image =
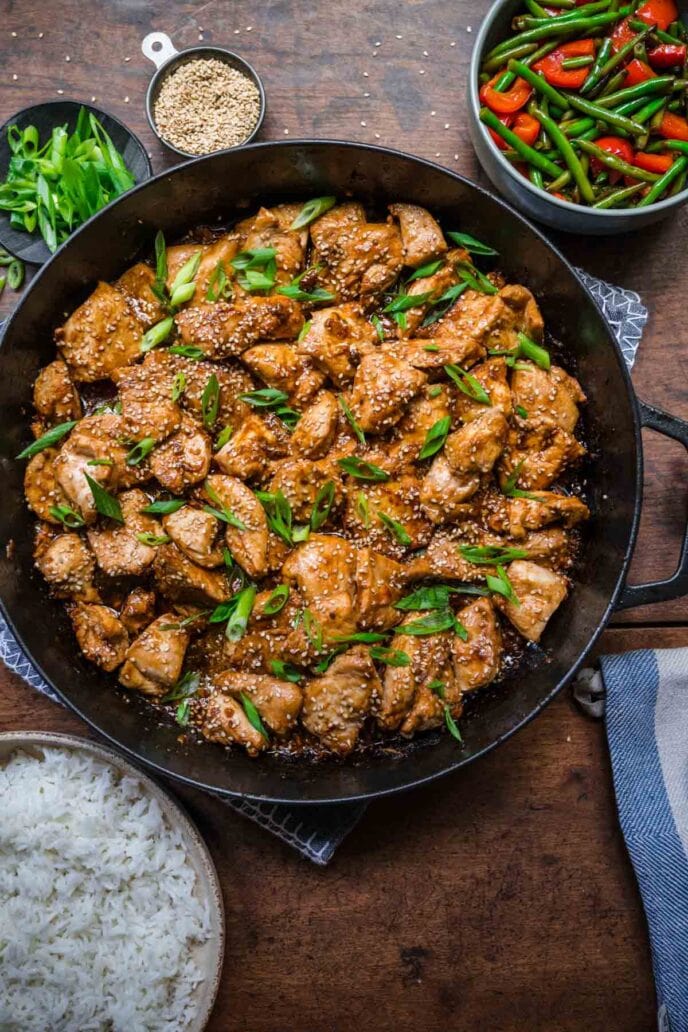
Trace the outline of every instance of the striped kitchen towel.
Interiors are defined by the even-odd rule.
[[[359,820],[366,808],[366,803],[342,803],[325,806],[288,806],[262,803],[248,798],[236,801],[224,800],[231,807],[277,836],[314,863],[324,865],[328,863],[340,843]],[[617,337],[628,366],[632,366],[649,313],[637,293],[599,280],[578,269],[578,274],[609,321]],[[40,692],[58,700],[22,651],[0,615],[0,660]]]
[[[688,1032],[688,648],[669,650],[644,650],[601,658],[606,726],[620,824],[640,889],[648,925],[657,996],[659,1032]]]

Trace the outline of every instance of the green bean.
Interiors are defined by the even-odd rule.
[[[654,114],[664,106],[665,100],[664,96],[659,98],[655,98],[650,101],[645,103],[634,115],[634,120],[643,124],[649,120]]]
[[[542,173],[540,170],[530,165],[529,173],[529,177],[532,184],[540,189],[544,189],[544,181]]]
[[[647,182],[653,183],[659,179],[658,174],[641,169],[627,162],[615,155],[610,154],[593,143],[578,139],[577,146],[596,158],[603,164],[624,175],[628,175],[634,178],[643,180]]]
[[[688,157],[682,156],[673,162],[671,166],[654,184],[647,194],[638,202],[638,207],[645,207],[654,203],[659,200],[670,185],[679,175],[685,171],[688,166]]]
[[[495,58],[490,61],[485,61],[482,66],[482,70],[486,72],[498,72],[510,57],[519,58],[524,57],[534,52],[537,47],[537,43],[531,43],[514,47],[509,53],[502,58]]]
[[[681,101],[677,99],[670,102],[667,106],[667,110],[674,112],[680,111],[682,106]]]
[[[683,191],[685,187],[688,174],[685,168],[677,177],[670,190],[670,195],[673,196]]]
[[[594,63],[594,56],[580,56],[564,59],[561,63],[561,68],[564,70],[573,70],[589,66]]]
[[[557,41],[550,41],[536,49],[523,59],[523,64],[529,67],[536,61],[550,53],[557,45]],[[512,72],[506,71],[500,77],[494,88],[497,92],[501,92],[509,88],[516,79],[516,75]],[[530,45],[535,49],[535,44]],[[504,64],[503,60],[500,64]]]
[[[610,38],[606,36],[598,52],[592,68],[586,79],[580,89],[581,94],[586,94],[602,80],[602,68],[612,52],[612,42]]]
[[[630,54],[636,44],[642,41],[649,32],[651,26],[645,25],[643,30],[639,32],[634,38],[620,48],[617,52],[610,56],[601,67],[597,81],[599,81],[604,78],[625,61]],[[584,83],[581,92],[589,92],[584,89],[586,84]],[[609,41],[611,50],[611,39]]]
[[[646,64],[648,63],[648,57],[647,50],[646,46],[644,42],[637,43],[633,48],[633,57],[641,61]]]
[[[605,108],[614,108],[620,103],[659,93],[665,94],[671,92],[674,81],[672,76],[659,76],[635,85],[609,94],[603,98],[595,101],[599,106]]]
[[[534,0],[525,0],[525,4],[529,11],[538,18],[547,18],[547,12]]]
[[[507,142],[519,155],[524,160],[551,176],[559,176],[560,169],[550,160],[546,158],[538,151],[526,144],[500,121],[495,114],[487,108],[481,108],[480,113],[480,118],[483,123],[491,128]]]
[[[651,36],[656,37],[659,41],[667,43],[674,44],[676,40],[672,36],[654,26],[650,26],[650,32]],[[639,31],[647,27],[647,23],[639,19],[629,18],[629,26],[637,31]]]
[[[591,98],[595,103],[599,103],[601,98],[617,91],[622,87],[626,77],[625,70],[621,70],[611,76],[607,81],[602,83],[593,93]]]
[[[567,186],[571,180],[571,174],[568,169],[559,176],[548,184],[547,189],[548,192],[556,192],[560,191],[562,187]]]
[[[688,155],[688,141],[672,140],[664,140],[662,143],[662,149],[677,150],[684,154]]]
[[[606,209],[618,206],[623,205],[625,201],[633,197],[643,189],[645,189],[645,183],[637,183],[630,186],[618,189],[608,194],[603,198],[595,203],[593,207],[599,209]]]
[[[662,140],[656,140],[648,144],[645,148],[645,153],[660,153],[665,149],[665,145],[666,141]]]
[[[556,24],[557,18],[548,19],[547,23],[525,31],[515,36],[496,47],[485,56],[489,60],[501,56],[513,45],[518,45],[557,36],[560,42],[565,36],[586,34],[593,29],[617,21],[628,12],[628,8],[623,8],[616,12],[607,12],[568,22]]]
[[[591,17],[604,11],[609,7],[609,0],[596,0],[583,8],[578,8],[560,15],[551,16],[544,12],[544,16],[536,17],[529,15],[516,16],[512,21],[512,28],[517,29],[526,29],[535,28],[548,23],[554,23],[560,26],[566,25],[572,21],[577,21]]]
[[[611,112],[595,103],[591,102],[572,94],[565,97],[536,73],[522,63],[516,60],[510,60],[509,65],[510,70],[514,71],[554,104],[564,110],[567,104],[583,113],[615,127],[624,130],[632,135],[640,135],[643,131],[643,127],[636,122],[615,112]]]
[[[534,114],[560,152],[564,161],[570,172],[580,192],[582,198],[590,204],[594,203],[595,195],[585,170],[569,141],[559,128],[555,121],[541,110],[536,109]]]
[[[596,120],[587,117],[577,119],[566,124],[561,124],[560,127],[568,138],[576,138],[590,129],[596,126]]]
[[[679,23],[675,21],[670,24],[668,28],[668,34],[672,36],[675,40],[680,38]]]

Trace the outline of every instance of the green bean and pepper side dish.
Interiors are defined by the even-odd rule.
[[[688,29],[680,19],[675,0],[638,0],[622,6],[618,0],[597,0],[581,4],[574,0],[550,0],[543,6],[536,0],[524,0],[523,10],[512,19],[512,34],[485,54],[479,76],[480,118],[506,159],[537,188],[560,200],[599,209],[646,207],[683,191],[688,177]]]

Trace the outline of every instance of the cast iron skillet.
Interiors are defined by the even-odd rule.
[[[345,142],[296,142],[254,145],[190,162],[148,181],[102,211],[71,238],[37,276],[6,328],[0,355],[0,456],[3,478],[3,503],[0,507],[0,595],[3,611],[29,656],[63,699],[91,725],[138,760],[178,779],[228,795],[246,795],[267,800],[311,803],[377,796],[408,788],[459,767],[496,745],[537,713],[573,675],[615,608],[662,600],[688,593],[688,538],[675,576],[661,583],[624,588],[624,580],[636,535],[642,495],[641,426],[649,426],[688,445],[688,424],[636,401],[622,356],[609,327],[569,265],[536,229],[491,194],[431,163],[381,148]],[[460,749],[450,736],[429,736],[399,756],[385,753],[347,761],[308,765],[270,756],[251,761],[243,753],[208,745],[180,745],[176,726],[164,722],[141,700],[111,687],[106,678],[79,656],[62,605],[49,602],[32,562],[32,520],[21,493],[24,464],[12,460],[29,439],[31,389],[37,370],[55,356],[51,331],[91,292],[98,278],[113,279],[150,248],[157,228],[171,241],[193,226],[246,213],[255,204],[349,192],[379,208],[392,199],[427,205],[447,227],[457,227],[491,243],[500,251],[500,266],[512,281],[527,284],[539,299],[548,328],[563,341],[587,393],[586,436],[595,456],[589,496],[594,511],[574,592],[550,622],[544,641],[550,659],[499,690],[486,692],[463,723],[464,746]]]

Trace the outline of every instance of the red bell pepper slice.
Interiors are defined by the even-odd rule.
[[[648,2],[641,6],[633,16],[637,19],[655,25],[661,30],[666,31],[671,24],[679,18],[679,12],[674,0],[648,0]]]
[[[672,112],[665,112],[659,127],[659,134],[668,139],[674,139],[688,141],[688,121],[684,118]]]
[[[594,141],[595,145],[609,154],[620,158],[630,164],[634,164],[634,152],[631,143],[626,139],[619,137],[609,136],[599,138]],[[590,167],[593,174],[597,175],[603,170],[609,172],[609,181],[614,185],[621,177],[621,173],[607,167],[597,158],[593,156],[590,160]]]
[[[648,61],[653,68],[657,68],[661,70],[671,68],[677,65],[683,65],[686,59],[687,48],[685,44],[660,44],[648,53]]]
[[[479,92],[481,102],[498,115],[507,114],[513,114],[522,108],[528,101],[532,93],[532,87],[521,78],[517,78],[509,90],[502,92],[495,91],[494,86],[502,74],[501,71],[487,83],[482,86]]]
[[[537,119],[526,112],[519,112],[516,116],[511,126],[512,131],[525,143],[530,146],[533,146],[539,135],[541,127]]]
[[[610,36],[614,52],[619,50],[637,35],[636,31],[630,27],[628,18],[625,18],[616,25]]]
[[[638,59],[634,58],[628,64],[626,68],[626,77],[623,84],[625,88],[636,85],[656,77],[656,73],[644,62]]]
[[[636,166],[647,171],[657,173],[661,175],[667,171],[673,163],[673,157],[668,154],[656,154],[639,152],[635,154],[633,162]]]
[[[595,56],[595,45],[592,37],[562,44],[533,65],[534,70],[542,73],[549,84],[555,87],[577,89],[581,87],[588,74],[590,68],[564,70],[561,63],[568,58],[583,56]]]

